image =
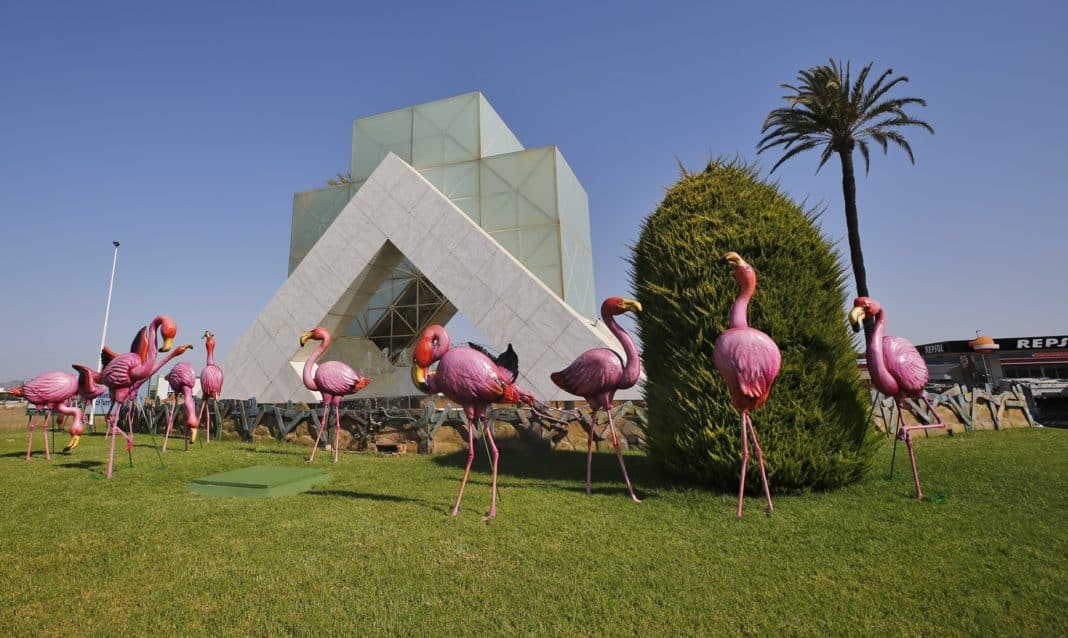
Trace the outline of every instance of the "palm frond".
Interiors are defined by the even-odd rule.
[[[864,161],[865,171],[866,177],[869,173],[869,167],[870,161],[869,152],[869,148],[866,140],[861,139],[857,141],[857,148],[859,148],[862,157]]]

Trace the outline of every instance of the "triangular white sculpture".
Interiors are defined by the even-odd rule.
[[[404,256],[444,294],[446,298],[492,342],[487,345],[502,350],[511,342],[519,355],[520,384],[542,400],[575,400],[550,382],[550,373],[564,368],[586,349],[605,346],[621,353],[621,347],[604,326],[576,313],[486,232],[398,156],[388,154],[250,326],[221,365],[227,375],[226,398],[256,397],[260,402],[318,401],[320,397],[303,387],[299,370],[314,342],[300,353],[299,336],[319,324],[338,330],[355,309],[360,309],[381,278]],[[404,368],[392,368],[393,374],[371,374],[373,381],[359,397],[418,395]],[[641,399],[640,385],[616,394],[618,400]],[[360,372],[360,361],[348,361]]]

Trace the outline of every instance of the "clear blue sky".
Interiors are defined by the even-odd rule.
[[[901,93],[927,98],[930,106],[913,112],[936,127],[936,136],[912,132],[915,167],[899,152],[873,156],[871,176],[858,179],[860,221],[870,288],[889,310],[889,331],[920,342],[973,337],[976,328],[994,336],[1068,333],[1065,189],[1068,150],[1065,9],[1059,2],[741,3],[611,3],[305,2],[280,3],[26,2],[0,6],[0,269],[6,285],[0,324],[0,381],[96,360],[114,238],[122,241],[108,342],[124,349],[135,331],[157,313],[169,313],[180,322],[180,341],[196,341],[206,327],[216,332],[223,356],[286,277],[292,196],[347,168],[353,118],[473,90],[482,91],[527,147],[557,143],[589,193],[598,296],[630,292],[624,259],[643,219],[677,177],[676,157],[693,170],[719,154],[753,159],[765,113],[781,104],[781,83],[794,81],[797,71],[835,57],[892,69],[912,80]],[[792,159],[775,174],[792,197],[829,205],[822,224],[832,238],[844,237],[839,171],[834,161],[817,175],[815,154]],[[202,365],[202,347],[191,358]]]

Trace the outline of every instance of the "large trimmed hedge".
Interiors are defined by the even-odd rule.
[[[644,309],[638,320],[647,380],[645,387],[649,421],[647,437],[651,457],[669,472],[720,489],[736,489],[741,462],[740,424],[726,386],[713,365],[714,341],[727,326],[729,310],[739,290],[730,268],[718,261],[725,252],[736,251],[757,271],[757,291],[749,306],[749,324],[771,335],[782,351],[782,368],[767,403],[752,414],[767,466],[772,491],[834,488],[858,480],[869,466],[877,440],[868,423],[868,407],[855,359],[853,337],[846,322],[844,273],[833,248],[815,224],[817,214],[788,199],[774,184],[762,179],[754,167],[737,161],[717,160],[698,173],[684,173],[645,223],[631,259],[633,284]],[[759,477],[754,474],[746,484],[759,491]],[[758,472],[757,463],[749,463],[750,472]]]

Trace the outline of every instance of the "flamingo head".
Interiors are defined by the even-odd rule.
[[[631,311],[638,313],[642,312],[643,308],[639,301],[617,297],[609,297],[603,303],[601,309],[601,315],[604,317],[619,315]]]
[[[163,344],[159,349],[160,352],[168,352],[173,346],[173,341],[177,332],[177,324],[170,316],[160,315],[155,318],[152,323],[152,327],[158,327],[159,335],[164,339]]]
[[[413,352],[413,363],[425,368],[430,366],[449,350],[450,344],[448,335],[443,327],[435,324],[427,327],[421,334]]]
[[[855,299],[853,307],[849,312],[849,319],[855,332],[859,332],[864,321],[872,320],[882,312],[882,308],[877,300],[867,297],[859,297]]]
[[[214,335],[209,330],[205,330],[204,334],[203,334],[202,338],[206,340],[206,347],[210,349],[214,347],[215,343]]]
[[[745,261],[737,252],[731,251],[723,255],[719,262],[732,266],[734,271],[735,278],[741,286],[755,285],[756,281],[756,273],[752,266]]]
[[[313,329],[302,334],[300,341],[300,345],[303,347],[309,340],[324,341],[328,341],[331,337],[330,333],[327,329],[320,326],[318,326]]]
[[[427,381],[427,370],[432,363],[440,359],[450,348],[449,338],[445,330],[442,326],[435,324],[424,329],[417,342],[414,349],[411,373],[413,383],[421,392],[430,392],[430,387]]]

